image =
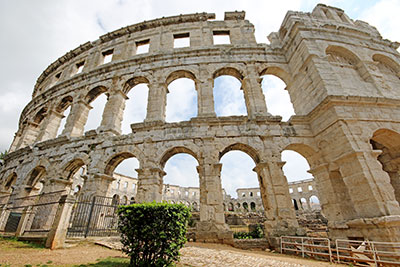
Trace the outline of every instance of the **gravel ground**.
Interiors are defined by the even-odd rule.
[[[336,266],[325,262],[315,261],[273,253],[261,251],[250,251],[237,249],[229,246],[217,244],[195,243],[187,243],[185,247],[181,249],[181,261],[178,267],[186,267],[190,266],[197,267],[203,266],[212,267],[222,267],[226,266],[233,267],[237,266],[241,267],[272,266]],[[111,249],[88,242],[83,242],[75,244],[71,247],[64,249],[52,250],[41,248],[33,248],[16,242],[12,243],[4,240],[0,240],[0,266],[4,266],[8,264],[12,266],[23,266],[30,264],[34,266],[38,264],[47,264],[51,266],[71,266],[75,265],[93,263],[97,260],[109,257],[127,257],[120,251]]]

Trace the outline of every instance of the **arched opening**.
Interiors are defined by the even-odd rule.
[[[62,99],[56,108],[56,112],[63,116],[60,119],[60,120],[56,136],[59,136],[63,131],[64,130],[66,121],[69,115],[71,109],[71,105],[73,100],[71,96],[67,96]]]
[[[400,134],[394,131],[387,129],[382,129],[375,131],[370,141],[373,149],[383,151],[378,157],[378,161],[381,163],[383,171],[385,171],[389,176],[391,184],[394,190],[395,198],[400,204],[400,167]]]
[[[192,118],[197,116],[197,94],[195,86],[195,78],[193,74],[189,72],[185,71],[178,71],[169,75],[167,79],[168,89],[169,93],[167,94],[166,107],[166,121],[169,122],[187,121]]]
[[[317,196],[314,195],[310,197],[309,201],[311,210],[319,210],[321,209],[319,200]]]
[[[243,206],[244,211],[248,212],[249,210],[248,203],[247,202],[243,202],[242,206]]]
[[[252,211],[256,211],[256,203],[255,202],[251,202],[250,205],[251,212]]]
[[[87,167],[83,161],[83,160],[79,159],[75,159],[75,160],[70,161],[64,169],[63,176],[62,178],[72,182],[71,189],[71,194],[78,196],[82,193],[81,189],[82,189],[84,185],[85,179],[84,179],[87,173]]]
[[[292,199],[292,202],[294,206],[294,208],[296,211],[299,210],[299,209],[296,199]]]
[[[105,170],[105,174],[109,175],[114,177],[114,180],[111,184],[109,191],[109,195],[116,194],[122,194],[126,196],[126,200],[125,204],[128,204],[128,199],[136,198],[137,191],[138,177],[136,170],[140,167],[138,159],[134,157],[133,153],[127,152],[123,152],[115,155],[109,160],[106,166]],[[121,204],[124,204],[122,201]]]
[[[107,96],[105,95],[106,89],[107,88],[103,87],[100,86],[95,88],[90,91],[89,92],[85,98],[85,101],[89,104],[90,104],[92,108],[89,112],[86,123],[84,127],[84,131],[86,132],[90,130],[94,130],[98,128],[100,126],[105,105],[107,101]]]
[[[241,82],[243,78],[241,73],[235,69],[231,68],[225,68],[219,70],[214,73],[214,87],[213,91],[215,112],[217,116],[225,116],[244,115],[248,115],[243,91],[241,89]]]
[[[146,117],[147,111],[147,107],[149,90],[148,86],[149,82],[146,78],[142,77],[138,77],[131,79],[127,82],[123,91],[128,97],[129,99],[125,102],[125,106],[122,123],[122,127],[121,129],[123,134],[127,134],[132,132],[130,125],[133,123],[143,122]]]
[[[289,183],[291,182],[305,180],[309,179],[313,179],[312,173],[307,172],[311,169],[306,159],[299,153],[295,151],[291,150],[284,150],[281,155],[282,159],[282,161],[286,162],[284,166],[283,167],[283,171]],[[298,191],[297,185],[294,191]]]
[[[115,206],[120,204],[120,196],[118,194],[114,194],[112,198],[112,205],[113,205]]]
[[[388,57],[383,55],[378,54],[374,54],[376,55],[373,55],[373,59],[377,64],[377,66],[383,77],[382,82],[382,86],[386,89],[393,89],[391,90],[398,88],[400,84],[400,67],[395,61]]]
[[[302,209],[307,211],[308,209],[308,204],[306,198],[302,197],[304,198],[300,198],[300,202]]]
[[[231,201],[228,205],[228,211],[234,211],[234,206],[232,202]]]
[[[121,205],[127,205],[128,203],[128,197],[125,195],[124,195],[121,200]]]
[[[199,182],[199,176],[197,171],[197,167],[199,164],[197,160],[197,155],[192,151],[184,147],[175,147],[165,152],[161,159],[160,164],[165,172],[166,174],[163,179],[163,190],[162,194],[163,200],[168,202],[183,203],[200,203]]]
[[[26,184],[29,195],[36,195],[41,193],[43,189],[44,183],[44,181],[42,180],[45,176],[46,175],[46,171],[45,167],[41,166],[37,166],[30,172],[28,180]]]
[[[287,121],[293,115],[295,115],[294,109],[288,91],[286,90],[286,86],[285,82],[278,77],[274,75],[262,75],[262,87],[263,91],[266,101],[267,108],[269,113],[275,116],[281,116],[283,121]]]
[[[15,184],[17,179],[17,175],[16,173],[12,173],[5,181],[4,188],[4,190],[10,193],[10,194],[12,193],[14,189],[13,190],[13,185]]]

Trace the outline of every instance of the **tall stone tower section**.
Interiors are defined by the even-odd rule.
[[[331,238],[367,238],[377,240],[398,240],[400,236],[400,210],[399,206],[400,188],[399,170],[400,142],[400,56],[397,50],[399,44],[383,39],[375,27],[361,21],[353,21],[340,9],[319,4],[311,13],[288,12],[278,32],[268,35],[274,49],[281,49],[286,56],[291,79],[287,87],[296,113],[299,117],[306,116],[318,151],[309,152],[308,160],[317,183],[323,210],[328,218]]]

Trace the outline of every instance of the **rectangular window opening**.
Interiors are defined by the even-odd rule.
[[[83,70],[83,66],[84,68],[85,61],[82,61],[76,64],[76,73],[74,74],[78,74],[82,72]]]
[[[312,191],[313,189],[312,185],[309,185],[308,188],[309,191]]]
[[[190,37],[189,33],[182,33],[180,34],[175,34],[173,35],[174,39],[174,48],[177,48],[190,47]]]
[[[150,41],[148,38],[147,40],[143,40],[143,41],[136,42],[136,54],[141,54],[148,53],[149,51]]]
[[[303,191],[301,187],[298,187],[298,190],[296,191],[301,192]]]
[[[289,188],[289,193],[293,193],[293,189],[291,188]]]
[[[213,31],[213,43],[214,45],[227,44],[231,44],[230,39],[230,32],[228,31]]]
[[[103,57],[103,63],[101,64],[106,64],[111,62],[112,61],[113,53],[113,49],[109,49],[111,50],[108,50],[102,53]]]

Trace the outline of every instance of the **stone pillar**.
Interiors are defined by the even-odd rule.
[[[158,82],[156,83],[151,83],[148,85],[149,91],[148,103],[147,108],[147,115],[145,121],[146,122],[165,122],[166,102],[167,95],[168,91],[167,84],[164,82]]]
[[[84,132],[84,127],[86,123],[90,109],[92,109],[92,107],[84,101],[82,100],[78,100],[78,101],[72,104],[71,110],[66,122],[65,127],[62,133],[62,135],[70,137],[73,137],[82,136]]]
[[[138,179],[136,199],[137,203],[150,202],[154,201],[157,202],[162,202],[162,193],[163,177],[167,174],[163,170],[159,168],[154,168],[148,167],[146,168],[141,168],[136,170],[138,174]]]
[[[62,118],[64,118],[64,115],[54,110],[52,110],[48,112],[46,117],[44,121],[43,121],[41,125],[39,134],[36,140],[38,142],[44,141],[50,139],[57,137],[58,128],[59,128]]]
[[[22,236],[24,234],[25,230],[29,228],[32,222],[33,216],[34,218],[34,213],[32,210],[32,206],[29,206],[25,208],[24,209],[21,216],[17,229],[15,233],[15,236],[18,237]]]
[[[214,80],[211,78],[208,79],[200,80],[196,82],[196,87],[198,99],[198,117],[216,117],[216,115],[214,107],[213,90]]]
[[[223,196],[220,175],[222,164],[218,163],[216,164],[210,161],[197,167],[200,179],[200,220],[196,226],[196,241],[201,242],[211,242],[233,244],[233,234],[225,222],[223,202]]]
[[[351,200],[349,197],[348,191],[338,170],[329,170],[329,164],[322,164],[314,167],[308,171],[314,176],[316,189],[317,189],[322,212],[326,217],[331,226],[335,225],[340,224],[349,219],[354,218],[354,211]]]
[[[282,166],[286,163],[279,161],[267,161],[269,162],[258,163],[254,169],[257,172],[260,184],[261,195],[264,206],[267,219],[265,223],[265,231],[267,236],[274,237],[284,235],[304,234],[302,230],[299,226],[296,217],[293,205],[290,197],[288,184],[286,178],[283,173]]]
[[[18,149],[18,147],[17,146],[21,138],[21,134],[20,131],[17,131],[15,134],[12,144],[10,145],[9,152],[12,152]]]
[[[242,88],[244,93],[245,101],[249,118],[254,118],[258,116],[264,116],[268,115],[266,106],[265,97],[262,91],[261,83],[262,79],[259,76],[254,66],[250,66],[248,69],[248,73],[246,77],[242,81]]]
[[[125,106],[125,102],[128,98],[125,93],[120,90],[113,92],[109,97],[104,109],[101,125],[99,128],[99,132],[109,132],[113,133],[117,135],[121,134],[121,128],[124,112]]]
[[[84,176],[85,181],[83,185],[83,188],[81,189],[82,195],[91,196],[107,196],[108,191],[111,184],[115,179],[114,177],[105,174],[99,173],[88,173],[88,174],[85,178]]]
[[[46,242],[46,247],[51,249],[55,249],[64,247],[64,245],[68,228],[73,207],[75,200],[74,196],[68,195],[63,195],[59,201],[59,206],[57,210],[55,218],[51,229],[47,237]]]
[[[364,152],[353,152],[348,154],[336,161],[340,169],[344,182],[348,189],[354,208],[359,216],[365,218],[392,215],[400,215],[400,210],[399,203],[395,200],[394,190],[390,183],[390,179],[387,173],[382,170],[382,165],[378,162],[377,158],[381,151],[368,151]]]
[[[22,132],[21,137],[16,147],[17,147],[17,149],[25,147],[29,145],[33,144],[36,139],[38,135],[39,130],[39,126],[37,123],[31,122],[27,122]]]

